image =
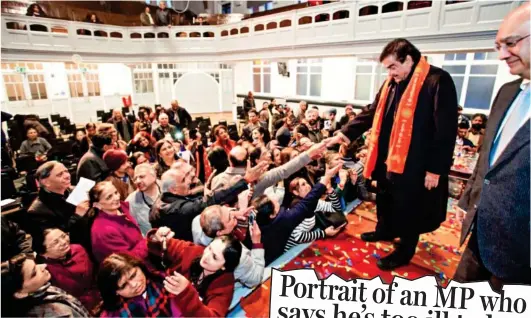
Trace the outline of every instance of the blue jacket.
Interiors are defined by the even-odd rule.
[[[260,227],[262,233],[261,240],[264,246],[265,252],[265,258],[266,266],[283,254],[285,246],[293,230],[306,218],[313,216],[315,210],[319,199],[326,192],[326,187],[321,183],[317,183],[304,199],[300,200],[297,204],[290,209],[287,209],[281,206],[279,213],[269,224],[261,226]]]

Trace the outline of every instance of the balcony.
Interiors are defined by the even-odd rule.
[[[494,34],[503,18],[509,11],[519,5],[520,1],[468,1],[464,2],[448,1],[375,1],[361,0],[353,2],[339,2],[245,20],[235,23],[213,26],[135,27],[126,27],[11,15],[2,15],[2,52],[7,59],[14,58],[19,54],[29,56],[33,53],[54,53],[53,56],[64,57],[76,53],[97,58],[102,56],[128,58],[148,55],[155,59],[160,58],[210,60],[217,57],[225,60],[261,57],[270,57],[354,54],[358,52],[370,54],[378,53],[383,43],[397,37],[407,37],[417,43],[423,51],[461,50],[479,50],[492,48]]]

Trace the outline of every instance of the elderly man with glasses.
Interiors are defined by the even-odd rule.
[[[471,178],[459,203],[459,218],[466,214],[462,227],[461,240],[462,245],[469,233],[472,233],[455,275],[453,279],[462,282],[489,280],[493,289],[500,291],[504,284],[531,284],[530,251],[530,116],[530,42],[529,38],[531,5],[526,3],[513,11],[505,18],[499,29],[495,44],[500,59],[506,62],[512,75],[520,76],[517,80],[504,84],[500,89],[493,103],[477,165]]]

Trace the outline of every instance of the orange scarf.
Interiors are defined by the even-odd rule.
[[[404,170],[410,144],[413,127],[413,120],[418,100],[419,93],[428,74],[430,67],[425,58],[421,58],[416,67],[409,83],[399,102],[390,138],[389,151],[386,161],[388,172],[392,172],[402,174]],[[390,78],[388,78],[383,85],[378,104],[373,121],[372,129],[369,144],[367,161],[364,173],[364,178],[370,178],[375,167],[378,154],[378,142],[389,92],[389,84]]]

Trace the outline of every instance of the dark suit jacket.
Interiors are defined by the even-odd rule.
[[[529,120],[522,126],[495,163],[489,168],[489,160],[492,144],[505,113],[518,94],[522,79],[505,84],[501,87],[494,101],[485,132],[484,141],[476,167],[468,183],[464,193],[459,203],[460,207],[468,212],[462,226],[461,243],[462,245],[471,229],[477,233],[480,257],[484,265],[491,273],[507,282],[531,283],[531,270],[529,266],[530,254],[530,144],[530,124]]]
[[[180,106],[177,110],[177,114],[179,118],[179,123],[176,122],[174,118],[175,111],[174,111],[171,107],[166,110],[166,112],[169,118],[169,123],[174,126],[179,130],[181,130],[184,128],[189,128],[192,121],[191,115],[189,114],[185,108],[181,107]]]

